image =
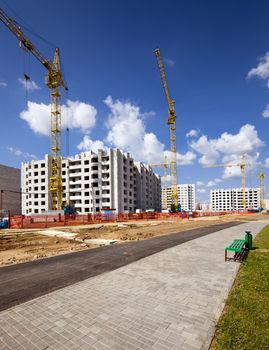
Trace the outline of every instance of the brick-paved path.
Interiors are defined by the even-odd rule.
[[[266,221],[247,223],[220,231],[165,250],[115,270],[93,277],[14,307],[0,313],[0,349],[24,350],[41,349],[70,350],[75,349],[100,350],[104,349],[125,350],[145,349],[168,350],[207,349],[214,333],[214,324],[223,307],[225,299],[239,267],[238,263],[224,261],[224,247],[236,237],[243,237],[245,230],[251,230],[254,235],[266,225]]]
[[[237,222],[229,222],[222,224],[198,228],[178,233],[158,236],[145,240],[127,242],[123,244],[116,244],[108,246],[55,256],[45,259],[19,264],[9,266],[0,269],[0,311],[4,310],[21,303],[35,298],[64,287],[118,268],[140,259],[185,242],[214,232],[222,229],[234,226],[240,224]]]

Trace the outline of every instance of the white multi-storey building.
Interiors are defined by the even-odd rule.
[[[210,193],[211,203],[211,207],[213,211],[234,211],[243,210],[243,195],[242,188],[233,188],[231,189],[219,189],[211,190]],[[246,188],[245,191],[246,209],[258,209],[260,206],[260,188]]]
[[[179,184],[177,185],[178,197],[178,202],[181,206],[181,210],[188,211],[195,211],[195,185],[193,184]],[[167,201],[168,209],[172,208],[171,207],[171,186],[167,188]],[[162,190],[162,208],[165,209],[165,191],[163,187]]]
[[[82,153],[71,158],[62,158],[62,165],[63,193],[63,202],[73,204],[77,212],[82,214],[89,213],[98,213],[105,209],[112,209],[116,212],[133,212],[137,209],[145,210],[150,208],[160,212],[161,206],[161,180],[159,175],[154,174],[150,166],[134,162],[129,153],[124,153],[118,149],[110,149],[106,151],[100,150],[96,153],[92,152]],[[44,160],[33,161],[22,164],[22,213],[26,215],[37,214],[48,211],[51,207],[49,193],[49,156],[46,156]]]

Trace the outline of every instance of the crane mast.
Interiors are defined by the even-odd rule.
[[[261,209],[265,209],[265,205],[264,201],[265,193],[264,178],[265,178],[263,167],[261,167],[259,176],[260,182],[260,205]]]
[[[22,47],[32,53],[41,64],[47,69],[46,84],[50,88],[51,104],[51,130],[50,134],[51,138],[50,157],[50,179],[49,188],[51,200],[51,206],[53,210],[62,210],[62,186],[61,163],[61,116],[60,87],[64,87],[66,91],[68,89],[63,79],[63,77],[60,69],[59,48],[56,48],[53,62],[45,58],[42,54],[25,35],[15,21],[7,16],[4,11],[0,7],[0,19],[7,27],[18,39]]]
[[[170,162],[171,170],[171,206],[172,210],[178,210],[178,205],[177,172],[177,160],[176,137],[176,118],[174,105],[175,101],[171,99],[169,91],[163,63],[159,47],[154,50],[155,53],[160,73],[165,94],[168,106],[168,116],[167,123],[170,127],[170,144],[171,158]]]

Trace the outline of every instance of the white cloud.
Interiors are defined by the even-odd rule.
[[[108,96],[104,102],[110,110],[110,113],[106,125],[109,130],[106,139],[109,145],[128,151],[135,159],[149,163],[163,162],[164,158],[163,152],[164,150],[164,145],[158,139],[155,134],[146,132],[146,128],[143,119],[144,114],[141,112],[139,107],[129,102],[123,102],[118,100],[114,101],[111,96]]]
[[[75,129],[75,128],[79,129],[84,133],[88,133],[95,127],[97,111],[95,107],[89,104],[83,102],[67,100],[67,104],[62,106],[63,126],[68,128]]]
[[[7,85],[7,83],[3,81],[0,81],[0,86],[2,87],[6,87]]]
[[[170,66],[174,66],[175,65],[175,61],[169,58],[166,58],[165,56],[164,61]]]
[[[187,133],[186,132],[186,136],[187,138],[192,137],[197,137],[199,133],[199,130],[193,129],[191,130]]]
[[[190,145],[196,152],[201,154],[199,161],[202,165],[211,165],[215,163],[221,157],[229,155],[241,155],[245,153],[253,153],[260,147],[264,145],[263,141],[261,141],[256,130],[254,126],[249,124],[244,124],[240,129],[238,133],[233,135],[225,132],[217,139],[208,139],[207,136],[203,135],[196,141],[191,142]],[[224,157],[222,161],[225,161]]]
[[[72,129],[76,128],[84,133],[88,133],[95,126],[96,120],[96,116],[97,112],[95,108],[91,105],[83,102],[77,101],[72,101],[68,100],[66,104],[62,106],[62,127]],[[26,121],[31,129],[36,133],[48,136],[50,133],[50,106],[42,103],[37,103],[29,101],[27,105],[27,110],[22,111],[20,114],[20,118]]]
[[[269,105],[268,103],[265,109],[262,114],[262,115],[264,118],[268,118],[269,116]]]
[[[81,151],[89,152],[91,151],[96,153],[100,149],[105,149],[106,147],[103,142],[103,141],[98,140],[94,141],[87,135],[85,135],[83,139],[79,145],[76,147]]]
[[[21,84],[23,88],[28,90],[29,91],[39,90],[41,88],[35,83],[36,82],[32,80],[28,80],[20,78],[18,80],[20,84]]]
[[[190,151],[187,151],[185,154],[177,153],[177,164],[180,165],[189,165],[193,164],[193,163],[196,158],[196,154]]]
[[[199,193],[206,193],[206,190],[201,188],[198,188],[197,191]]]
[[[266,79],[269,78],[269,52],[267,52],[264,56],[259,59],[259,62],[256,68],[252,68],[248,73],[248,77],[251,77],[256,76],[262,79]]]
[[[177,152],[177,165],[189,165],[193,164],[193,163],[196,158],[197,157],[195,153],[191,151],[188,151],[184,154]],[[168,164],[172,163],[171,162],[171,151],[166,150],[165,152],[164,150],[164,154],[167,158]],[[162,156],[163,158],[163,155]]]
[[[27,153],[29,152],[24,152],[20,149],[12,147],[7,147],[7,150],[11,153],[17,156],[20,156],[24,158],[37,159],[37,156],[33,154]]]
[[[266,158],[264,162],[264,166],[268,168],[269,168],[269,158]]]
[[[222,182],[222,179],[216,178],[213,180],[208,181],[207,186],[208,187],[213,187],[217,185],[218,183]]]
[[[197,181],[196,184],[198,186],[204,186],[204,182],[200,181]]]
[[[166,179],[168,186],[171,181],[171,176],[169,173],[166,178]],[[162,176],[161,179],[164,184],[165,178],[164,180],[164,176]],[[158,174],[158,171],[154,171],[154,172]]]

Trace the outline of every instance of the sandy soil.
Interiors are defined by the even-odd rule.
[[[46,230],[4,230],[0,231],[0,266],[4,266],[34,260],[78,250],[88,249],[98,246],[91,244],[85,243],[84,240],[93,239],[117,240],[119,242],[124,242],[132,240],[138,240],[150,238],[150,237],[189,230],[196,228],[220,224],[224,222],[233,221],[245,221],[265,219],[267,215],[256,214],[254,215],[231,215],[216,217],[205,217],[187,220],[165,221],[137,221],[118,223],[76,226],[60,228],[55,228],[54,230],[65,232],[76,233],[76,237],[72,239],[68,238],[52,237],[44,235]]]

